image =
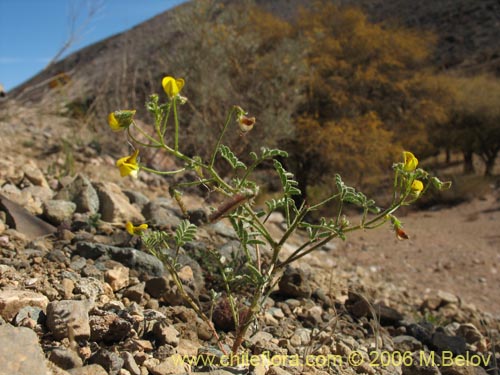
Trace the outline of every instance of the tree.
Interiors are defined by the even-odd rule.
[[[455,105],[451,108],[451,122],[447,128],[454,134],[453,139],[457,140],[456,147],[464,153],[465,163],[464,172],[470,172],[472,153],[479,155],[485,166],[485,176],[492,174],[495,161],[500,151],[500,80],[490,76],[483,75],[469,78],[458,78],[453,80]]]
[[[317,1],[310,10],[301,10],[296,28],[296,36],[304,45],[307,72],[302,78],[302,85],[305,95],[295,114],[297,133],[292,145],[294,149],[293,167],[303,191],[310,182],[323,180],[332,174],[327,172],[339,171],[361,182],[364,175],[376,173],[382,168],[387,168],[395,151],[402,148],[409,149],[420,155],[430,152],[431,147],[425,129],[426,122],[437,120],[441,113],[438,105],[432,105],[429,99],[433,93],[422,83],[430,76],[425,70],[429,47],[433,41],[431,36],[402,29],[391,29],[382,25],[370,23],[360,10],[340,8],[327,1]]]

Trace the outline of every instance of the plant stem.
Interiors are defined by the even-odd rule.
[[[179,123],[177,109],[177,97],[174,97],[172,103],[173,107],[174,119],[175,128],[174,137],[174,149],[177,154],[179,148],[180,147],[178,147],[179,133]]]
[[[223,129],[220,134],[218,139],[214,150],[210,161],[209,168],[212,169],[213,165],[214,165],[217,154],[223,137],[227,129],[235,109],[234,110],[234,106],[229,112],[226,118],[226,120]]]

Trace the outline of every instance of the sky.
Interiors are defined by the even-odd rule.
[[[7,91],[22,83],[38,73],[57,55],[71,35],[75,35],[75,40],[63,56],[115,34],[125,31],[187,0],[0,0],[0,83]]]

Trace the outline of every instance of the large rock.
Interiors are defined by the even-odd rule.
[[[45,359],[37,337],[36,333],[30,329],[22,327],[13,327],[9,325],[0,325],[0,374],[11,375],[49,375],[53,374],[48,369],[45,363]]]
[[[7,321],[11,321],[21,309],[27,306],[40,307],[44,312],[49,302],[48,298],[44,295],[35,292],[23,290],[0,290],[0,315]]]
[[[123,264],[124,265],[141,273],[146,273],[155,276],[162,276],[164,269],[162,262],[152,255],[132,248],[123,248],[96,243],[86,242],[78,242],[76,249],[76,254],[86,258],[96,259],[102,256],[107,255],[112,259]]]
[[[136,206],[131,204],[127,196],[124,194],[119,186],[113,183],[97,183],[95,186],[99,195],[101,219],[108,222],[124,223],[128,221],[135,223],[145,222],[144,216]]]

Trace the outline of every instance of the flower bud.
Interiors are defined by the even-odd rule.
[[[120,131],[126,129],[131,125],[133,121],[133,117],[137,110],[116,110],[118,111],[111,112],[108,116],[108,124],[113,131]]]

